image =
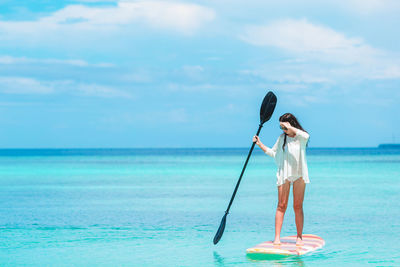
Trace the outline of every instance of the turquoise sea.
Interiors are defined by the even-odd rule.
[[[308,148],[308,161],[311,184],[307,185],[304,205],[305,219],[304,233],[317,234],[326,240],[326,246],[311,254],[299,257],[271,258],[255,261],[246,256],[245,249],[274,237],[274,217],[277,200],[275,165],[273,160],[256,149],[251,158],[228,217],[224,235],[216,246],[211,243],[227,206],[249,149],[221,149],[41,149],[0,150],[0,266],[353,266],[400,266],[400,150],[369,148]],[[283,225],[282,236],[296,234],[291,201]]]

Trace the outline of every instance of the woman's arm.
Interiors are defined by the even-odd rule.
[[[275,144],[272,148],[270,148],[264,145],[260,140],[258,136],[254,136],[253,138],[253,142],[255,142],[264,152],[265,153],[270,156],[274,158],[275,158],[276,152],[278,148],[279,138],[278,139]]]
[[[307,142],[309,138],[309,134],[306,132],[292,126],[291,125],[289,122],[280,122],[281,127],[283,127],[287,129],[286,133],[289,135],[297,136],[303,141]]]

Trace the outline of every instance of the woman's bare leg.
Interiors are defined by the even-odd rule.
[[[276,244],[280,244],[280,234],[283,222],[285,212],[287,207],[290,189],[290,182],[287,181],[286,183],[280,186],[278,186],[278,204],[276,212],[275,221],[275,239],[273,243]]]
[[[305,191],[305,184],[303,179],[301,178],[300,178],[293,182],[293,206],[295,214],[295,220],[297,231],[297,237],[296,244],[298,245],[302,245],[302,235],[304,220],[303,207],[303,203]]]

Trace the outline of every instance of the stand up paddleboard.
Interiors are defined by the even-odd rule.
[[[321,237],[315,235],[309,234],[303,234],[303,245],[299,246],[296,245],[296,236],[290,236],[281,238],[281,245],[274,245],[272,241],[268,241],[257,245],[254,247],[247,249],[247,255],[250,256],[273,254],[276,255],[303,255],[309,252],[314,251],[324,246],[325,242]]]

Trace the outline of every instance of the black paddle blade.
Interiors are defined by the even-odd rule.
[[[260,111],[260,124],[263,124],[270,119],[273,113],[277,102],[277,98],[273,92],[271,91],[269,91],[265,97],[262,103]]]
[[[225,213],[225,214],[222,219],[219,227],[217,231],[213,240],[214,245],[216,245],[218,243],[222,236],[223,235],[226,223],[226,217],[228,213]]]

